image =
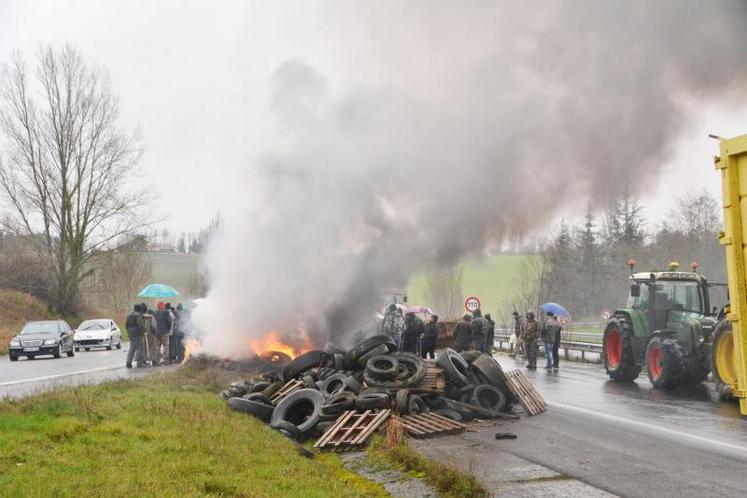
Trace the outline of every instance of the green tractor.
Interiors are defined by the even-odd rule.
[[[673,388],[683,384],[695,384],[705,381],[710,371],[711,337],[716,321],[710,314],[709,285],[705,278],[696,272],[697,265],[693,265],[693,272],[678,272],[679,265],[673,262],[665,272],[633,273],[634,263],[631,259],[630,293],[626,308],[616,310],[605,329],[603,339],[603,359],[606,370],[611,379],[618,381],[632,381],[637,378],[645,364],[651,382],[655,388]]]

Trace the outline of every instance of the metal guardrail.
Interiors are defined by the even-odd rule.
[[[585,353],[595,353],[601,356],[602,350],[602,335],[585,332],[563,331],[561,337],[560,349],[564,351],[565,358],[568,359],[570,351],[579,351],[581,354],[581,358],[585,360]],[[512,329],[500,328],[496,327],[495,332],[495,343],[499,350],[504,350],[504,343],[508,347],[510,337],[513,332]]]

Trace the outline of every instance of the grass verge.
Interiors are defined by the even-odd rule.
[[[402,471],[423,479],[437,490],[440,496],[459,498],[475,498],[491,496],[490,494],[475,477],[458,469],[455,465],[446,465],[423,456],[411,448],[402,434],[401,424],[390,420],[386,436],[377,436],[371,440],[368,453],[368,460],[375,466],[393,466]]]
[[[0,401],[0,486],[3,496],[235,496],[258,497],[387,496],[383,488],[345,469],[336,455],[321,455],[312,460],[300,456],[290,441],[253,418],[231,411],[214,393],[230,379],[221,371],[182,368],[178,373],[156,374],[140,379],[63,389],[25,399]]]

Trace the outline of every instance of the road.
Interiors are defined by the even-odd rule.
[[[600,365],[566,362],[557,374],[541,369],[526,374],[550,404],[546,413],[510,424],[511,430],[518,434],[518,439],[497,441],[488,434],[482,435],[482,442],[619,496],[641,497],[660,496],[694,497],[743,496],[747,487],[747,418],[741,417],[736,404],[717,402],[711,388],[706,383],[688,392],[668,393],[653,389],[644,373],[634,385],[610,382]],[[506,369],[523,368],[524,363],[501,354],[497,358]]]
[[[18,397],[46,390],[52,387],[63,385],[75,385],[83,383],[92,383],[115,379],[137,377],[147,373],[151,369],[128,369],[124,368],[128,344],[124,343],[122,350],[108,351],[104,350],[80,351],[72,358],[64,357],[57,359],[49,357],[42,357],[32,360],[23,358],[16,362],[10,362],[7,356],[0,356],[0,397]]]

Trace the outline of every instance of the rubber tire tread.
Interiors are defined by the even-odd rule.
[[[461,370],[468,372],[470,367],[461,355],[451,348],[446,348],[439,356],[435,363],[442,369],[446,378],[452,383],[458,387],[462,387],[471,384],[475,383],[471,375],[463,373]],[[458,368],[457,365],[461,366],[463,369]]]
[[[390,352],[396,350],[396,345],[394,341],[391,337],[384,335],[377,335],[368,338],[362,341],[348,351],[345,355],[345,363],[349,365],[356,365],[360,357],[376,347],[381,345],[386,344]]]
[[[297,426],[286,420],[281,420],[271,425],[272,428],[279,431],[283,431],[287,432],[290,437],[290,439],[297,440],[301,437],[301,432]]]
[[[391,407],[391,398],[388,394],[372,392],[358,396],[355,402],[355,407],[359,410],[383,409]]]
[[[471,404],[490,410],[498,412],[503,410],[506,406],[507,398],[504,392],[495,386],[489,385],[483,385],[481,386],[477,386],[473,392],[471,398]],[[494,404],[485,403],[485,397],[487,392],[493,393],[497,397],[498,401]]]
[[[302,424],[296,425],[302,434],[311,430],[318,423],[321,413],[321,408],[323,400],[322,394],[318,391],[311,389],[301,389],[288,395],[279,402],[272,414],[271,425],[280,420],[286,420],[289,412],[295,404],[302,400],[310,401],[314,407],[312,414]]]
[[[602,356],[605,368],[610,378],[615,381],[630,382],[638,378],[641,371],[641,366],[636,364],[634,359],[632,339],[634,334],[633,328],[627,316],[617,315],[609,321],[604,331]],[[611,368],[608,363],[607,346],[608,331],[615,327],[618,327],[622,342],[622,355],[620,365],[616,368]]]
[[[322,364],[325,354],[322,350],[312,350],[300,355],[291,361],[282,371],[282,380],[286,382],[297,377],[305,371],[318,366]]]
[[[242,398],[236,397],[228,398],[228,403],[231,408],[237,411],[254,416],[265,422],[270,422],[271,419],[274,413],[274,408],[263,403]]]
[[[729,333],[733,333],[733,329],[731,321],[727,319],[723,319],[716,326],[713,332],[711,344],[713,345],[711,361],[712,369],[712,379],[713,381],[720,400],[724,401],[733,400],[732,386],[724,382],[717,369],[716,352],[715,346],[722,335]]]
[[[684,366],[682,349],[679,343],[675,340],[671,338],[656,335],[649,340],[646,352],[646,361],[648,365],[649,348],[654,344],[658,344],[663,354],[663,358],[662,362],[663,370],[662,374],[658,379],[654,379],[649,371],[648,374],[651,383],[655,388],[664,389],[671,389],[682,385],[684,374]]]

